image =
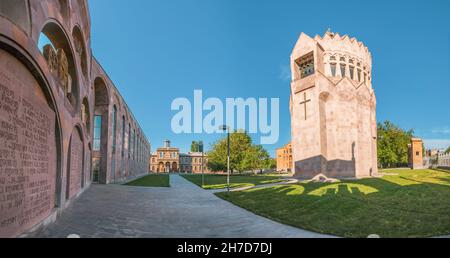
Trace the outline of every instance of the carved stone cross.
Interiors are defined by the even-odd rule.
[[[300,102],[301,105],[304,105],[304,108],[305,120],[307,120],[307,103],[312,101],[310,100],[312,99],[308,99],[307,101],[306,92],[304,92],[304,101]]]

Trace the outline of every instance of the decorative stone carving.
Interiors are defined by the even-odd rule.
[[[58,66],[58,62],[56,53],[52,45],[48,44],[44,46],[43,51],[44,58],[46,59],[47,63],[51,73],[54,74],[58,73],[57,72]]]
[[[67,94],[71,93],[72,79],[70,75],[69,76],[68,62],[67,57],[63,49],[61,49],[61,48],[57,50],[57,55],[58,67],[57,72],[58,70],[58,78],[66,94]]]
[[[86,107],[83,103],[82,106],[81,115],[81,119],[83,123],[84,124],[86,125],[87,120]]]
[[[65,89],[65,93],[67,94],[71,94],[72,92],[72,78],[68,73],[67,76],[67,83]]]
[[[83,51],[83,47],[81,41],[77,38],[79,37],[75,37],[74,40],[75,50],[79,57],[80,56],[81,58]]]

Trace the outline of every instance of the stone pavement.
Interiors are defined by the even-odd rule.
[[[52,237],[64,238],[71,234],[79,234],[82,238],[95,237],[104,237],[108,238],[121,237],[153,237],[168,238],[173,237],[212,238],[261,238],[330,237],[325,235],[310,232],[278,223],[256,215],[219,198],[212,193],[204,190],[177,175],[171,175],[171,188],[152,188],[115,185],[94,185],[61,214],[56,222],[41,230],[27,235],[31,237]]]

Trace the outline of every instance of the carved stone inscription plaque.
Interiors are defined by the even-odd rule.
[[[0,237],[14,237],[30,228],[49,216],[55,204],[56,164],[55,115],[54,111],[50,109],[40,87],[28,69],[14,57],[0,48]]]
[[[81,191],[81,187],[83,167],[83,145],[78,129],[75,129],[72,136],[70,150],[70,162],[69,169],[70,167],[69,178],[69,198],[71,198]]]

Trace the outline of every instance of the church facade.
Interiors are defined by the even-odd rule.
[[[317,36],[313,38],[303,33],[299,37],[291,56],[291,69],[292,73],[290,110],[291,114],[291,131],[293,155],[293,169],[296,178],[313,178],[319,175],[334,178],[362,178],[377,175],[377,150],[376,99],[372,84],[372,57],[367,47],[361,42],[346,35],[342,36],[328,31],[323,37]]]
[[[172,147],[169,140],[164,140],[164,146],[156,149],[156,150],[151,156],[149,172],[154,173],[191,173],[195,174],[204,172],[205,173],[209,173],[210,171],[207,166],[208,162],[207,155],[206,153],[196,152],[180,153],[180,149],[176,147]]]

